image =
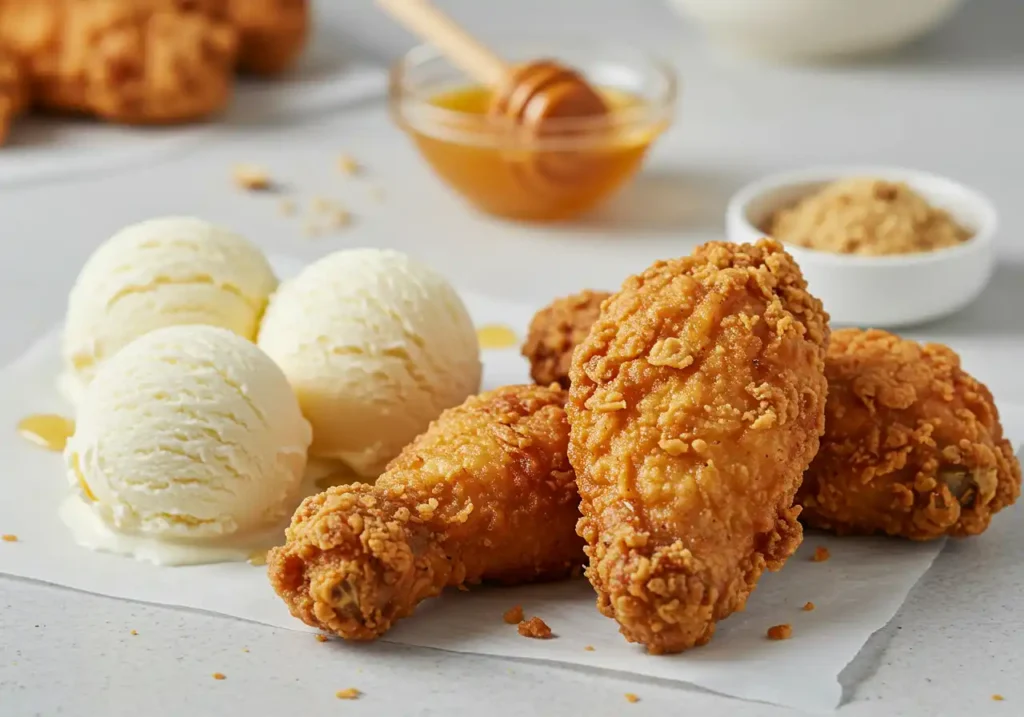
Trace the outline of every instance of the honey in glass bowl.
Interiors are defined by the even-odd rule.
[[[511,118],[491,116],[492,92],[487,88],[462,84],[465,80],[430,48],[416,48],[392,72],[391,107],[399,125],[409,133],[422,155],[440,178],[480,210],[500,217],[531,221],[567,220],[597,206],[637,173],[652,142],[669,125],[675,101],[675,81],[670,70],[627,51],[614,52],[600,48],[558,53],[558,60],[579,70],[604,99],[609,112],[601,117],[559,118],[544,121],[539,130],[518,125]]]

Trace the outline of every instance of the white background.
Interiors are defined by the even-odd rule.
[[[557,229],[505,225],[472,215],[431,177],[389,121],[382,102],[302,121],[236,123],[181,157],[106,176],[19,187],[0,186],[0,361],[12,360],[36,336],[60,319],[67,290],[86,255],[117,227],[158,213],[196,213],[240,229],[269,250],[311,258],[342,246],[387,245],[422,256],[464,287],[539,304],[583,286],[615,286],[627,272],[721,235],[723,203],[738,186],[769,171],[841,162],[902,164],[947,174],[992,195],[1002,215],[999,268],[989,292],[967,311],[916,333],[952,343],[1002,400],[1024,402],[1019,366],[1024,355],[1024,119],[1024,4],[1018,0],[972,0],[953,22],[928,40],[893,57],[854,67],[774,68],[719,56],[655,0],[454,0],[442,3],[484,36],[526,34],[542,19],[546,28],[643,45],[666,56],[681,72],[684,85],[679,122],[657,147],[643,178],[597,219]],[[310,636],[202,615],[126,603],[0,578],[0,716],[26,715],[335,714],[621,714],[784,715],[791,711],[731,700],[665,683],[538,664],[379,645],[366,647],[363,672],[340,674],[331,655],[338,645],[313,643]],[[1018,547],[1024,539],[1024,514],[1018,509],[999,516],[984,537],[950,544],[890,625],[875,636],[843,676],[846,715],[1022,714],[1023,578]],[[300,196],[336,196],[352,207],[358,221],[348,232],[316,241],[302,238],[299,221],[278,216],[273,201],[236,193],[228,180],[230,165],[245,161],[265,163]],[[323,0],[318,7],[357,44],[385,61],[406,47],[410,39],[379,16],[368,0]],[[333,169],[334,157],[347,150],[369,166],[368,180],[345,184]],[[357,702],[339,703],[333,693],[353,685],[367,694]],[[369,183],[387,191],[383,204],[370,200]],[[627,705],[624,692],[636,692],[642,702]],[[229,675],[222,683],[209,678],[214,670]]]

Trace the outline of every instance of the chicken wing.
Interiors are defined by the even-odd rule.
[[[585,338],[600,312],[601,303],[611,295],[606,292],[587,290],[557,300],[537,313],[532,320],[522,352],[531,364],[531,376],[538,385],[560,384],[564,389],[569,387],[569,371],[573,350]]]
[[[419,601],[439,594],[443,588],[486,580],[514,583],[565,577],[584,563],[582,544],[574,529],[579,513],[575,479],[566,455],[569,430],[564,411],[565,393],[556,387],[513,386],[471,397],[463,405],[446,411],[393,461],[374,485],[356,484],[335,487],[302,503],[288,529],[286,544],[269,552],[270,580],[293,614],[306,623],[353,640],[372,640],[386,632],[394,621],[412,613]]]
[[[987,528],[993,514],[1013,503],[1020,495],[1021,467],[1001,427],[998,414],[989,389],[961,369],[959,356],[947,347],[935,344],[922,345],[879,330],[842,329],[833,334],[826,361],[826,373],[829,383],[825,429],[820,450],[805,476],[796,501],[803,506],[802,520],[808,525],[841,533],[883,533],[919,540],[980,534]]]
[[[618,621],[627,641],[643,643],[651,653],[677,652],[709,641],[717,621],[742,608],[765,568],[776,571],[799,545],[803,534],[792,502],[804,471],[815,454],[823,428],[826,385],[823,371],[829,320],[819,301],[809,294],[797,265],[776,241],[762,240],[755,245],[705,244],[689,258],[659,262],[625,282],[621,290],[603,305],[600,317],[573,356],[568,414],[571,427],[570,454],[582,500],[578,533],[587,541],[588,576],[598,594],[598,610]]]

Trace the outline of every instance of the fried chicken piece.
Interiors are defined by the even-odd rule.
[[[538,385],[560,384],[564,388],[569,389],[569,371],[574,348],[584,340],[600,313],[601,303],[612,294],[605,292],[585,290],[577,294],[558,299],[537,313],[532,319],[522,353],[529,361],[531,366],[531,376]]]
[[[842,329],[833,334],[826,361],[829,392],[826,407],[826,427],[819,452],[805,476],[796,501],[803,506],[803,520],[807,525],[844,534],[884,533],[921,541],[949,535],[960,537],[979,534],[987,528],[993,514],[1013,503],[1020,495],[1021,467],[1004,433],[989,389],[961,369],[959,356],[947,347],[935,344],[922,345],[881,330]]]
[[[13,54],[0,49],[0,145],[4,144],[8,134],[10,125],[14,118],[24,110],[28,103],[29,95],[27,79],[20,62]]]
[[[817,450],[824,423],[825,393],[824,361],[829,320],[819,301],[808,293],[798,266],[777,241],[763,240],[754,245],[711,243],[699,247],[691,257],[659,262],[625,282],[620,292],[604,303],[600,317],[573,356],[568,414],[571,427],[570,459],[576,471],[583,516],[577,525],[590,559],[586,574],[598,593],[598,610],[618,621],[627,640],[644,644],[651,653],[678,652],[710,641],[717,621],[742,608],[765,568],[777,571],[800,544],[802,531],[792,502],[802,475]]]
[[[0,0],[0,44],[17,55],[29,70],[35,104],[60,111],[93,114],[109,120],[134,124],[176,123],[208,116],[222,109],[229,99],[237,47],[236,31],[227,21],[225,0]]]
[[[448,410],[394,459],[374,485],[357,484],[334,487],[303,502],[286,532],[287,544],[269,552],[270,580],[293,614],[308,624],[352,640],[373,640],[386,632],[395,621],[412,613],[419,601],[439,594],[444,587],[489,580],[509,584],[566,577],[584,561],[582,542],[573,530],[579,514],[575,479],[566,455],[569,429],[563,406],[566,396],[558,387],[510,386],[469,398],[463,405]]]
[[[290,68],[305,46],[310,22],[308,0],[228,0],[230,19],[240,34],[239,67],[244,71],[264,75],[276,74]]]

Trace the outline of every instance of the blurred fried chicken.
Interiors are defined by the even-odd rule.
[[[560,384],[564,389],[569,387],[569,372],[573,351],[578,344],[582,342],[599,315],[602,302],[612,294],[605,292],[585,290],[577,294],[558,299],[537,313],[532,319],[522,353],[530,361],[532,378],[538,385]]]
[[[617,620],[628,641],[643,643],[651,653],[677,652],[709,641],[717,621],[742,608],[765,568],[776,571],[800,544],[802,533],[792,501],[803,472],[815,454],[823,427],[826,386],[823,368],[829,321],[819,301],[809,294],[797,265],[776,241],[762,240],[755,245],[705,244],[689,258],[660,262],[625,282],[620,292],[604,303],[599,319],[573,356],[568,412],[571,428],[570,458],[577,474],[583,515],[577,529],[588,544],[588,577],[597,591],[599,611]]]
[[[28,92],[27,79],[19,61],[12,53],[6,52],[0,47],[0,146],[5,142],[12,120],[24,110],[28,102]]]
[[[833,334],[826,363],[829,392],[826,410],[826,428],[819,453],[808,470],[797,500],[803,507],[802,520],[808,525],[841,533],[884,533],[918,540],[979,534],[987,528],[993,514],[1014,502],[1020,494],[1021,468],[1004,434],[989,389],[961,369],[958,355],[947,347],[935,344],[921,345],[881,330],[844,329]]]
[[[444,587],[490,580],[508,584],[565,577],[584,562],[582,543],[574,530],[579,513],[575,479],[566,455],[569,430],[564,411],[565,393],[556,387],[512,386],[469,398],[463,405],[447,411],[393,460],[375,485],[342,485],[305,500],[294,516],[285,545],[270,552],[268,560],[271,583],[294,615],[308,624],[353,640],[373,640],[386,632],[395,620],[410,615],[421,600],[438,595]]]
[[[239,67],[244,71],[264,75],[276,74],[289,68],[301,52],[306,42],[310,20],[308,0],[228,0],[230,20],[240,35]]]

